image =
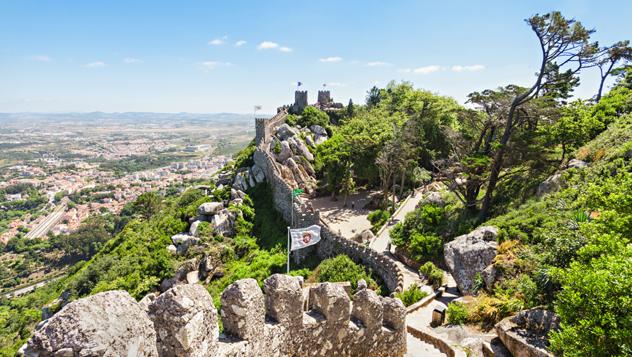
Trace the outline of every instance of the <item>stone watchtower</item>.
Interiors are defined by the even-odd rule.
[[[301,113],[308,104],[308,98],[307,91],[297,91],[299,90],[295,91],[295,99],[294,103],[290,109],[290,112],[296,114]]]
[[[324,107],[328,105],[332,100],[331,101],[330,91],[328,90],[319,90],[318,92],[317,103],[322,107]]]

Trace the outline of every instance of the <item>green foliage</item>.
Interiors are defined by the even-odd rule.
[[[622,157],[629,154],[632,150],[632,121],[632,115],[628,114],[620,118],[608,128],[609,129],[598,136],[592,141],[577,150],[576,155],[578,159],[593,162],[603,160],[607,161],[617,157]]]
[[[235,154],[233,158],[234,160],[232,167],[236,169],[244,167],[251,167],[254,163],[253,159],[253,155],[256,150],[256,145],[253,139],[247,147]]]
[[[385,210],[377,209],[368,214],[367,218],[372,226],[371,231],[376,234],[388,221],[391,215],[389,211]]]
[[[353,262],[347,255],[339,255],[329,259],[323,260],[313,272],[313,279],[318,282],[343,282],[347,281],[351,283],[352,289],[354,293],[357,288],[357,280],[364,279],[367,283],[368,287],[379,292],[380,288],[372,276],[370,272],[367,272],[366,268]]]
[[[295,122],[302,127],[309,127],[313,125],[318,125],[327,128],[330,123],[330,119],[326,113],[312,106],[307,106],[300,115]]]
[[[442,270],[438,268],[431,262],[427,262],[419,268],[419,274],[426,279],[426,280],[435,290],[439,288],[443,283],[443,278],[444,274]]]
[[[442,252],[443,244],[443,240],[437,233],[444,233],[447,228],[447,219],[451,208],[447,205],[443,207],[432,203],[422,205],[414,211],[407,214],[405,220],[399,223],[392,229],[390,234],[393,244],[406,249],[413,259],[420,261],[424,261],[437,259]]]
[[[409,288],[401,292],[395,294],[395,297],[399,298],[404,304],[407,307],[419,301],[428,295],[427,291],[422,291],[417,284],[412,284]]]
[[[280,141],[276,140],[275,141],[273,149],[274,153],[278,154],[277,155],[281,153],[282,149],[281,146]]]
[[[464,324],[468,321],[468,317],[469,313],[466,307],[463,303],[459,302],[450,302],[447,307],[446,318],[448,323],[454,325],[460,325]]]
[[[288,114],[286,118],[286,123],[290,126],[296,126],[298,122],[298,116],[294,114]]]
[[[632,302],[630,296],[632,289],[632,247],[628,241],[620,245],[620,249],[586,261],[576,261],[566,270],[558,270],[559,278],[562,284],[562,290],[558,293],[555,310],[560,316],[562,330],[551,334],[552,351],[569,356],[625,355],[632,352]],[[619,238],[610,236],[604,240],[619,240]],[[591,250],[595,248],[589,246],[581,250]]]

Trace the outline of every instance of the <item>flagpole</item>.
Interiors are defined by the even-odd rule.
[[[287,272],[289,275],[290,267],[290,255],[291,247],[290,232],[290,228],[289,226],[287,228],[288,232],[288,236],[287,255]]]

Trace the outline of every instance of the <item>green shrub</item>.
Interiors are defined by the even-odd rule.
[[[347,255],[339,255],[335,257],[328,259],[322,261],[314,271],[310,280],[314,280],[317,282],[350,282],[354,293],[357,288],[357,281],[363,279],[367,282],[367,286],[371,289],[379,291],[379,286],[364,266],[356,264]]]
[[[303,127],[308,127],[312,125],[318,125],[324,127],[328,127],[330,123],[330,119],[326,113],[312,106],[307,106],[300,115],[297,120],[297,124]]]
[[[439,234],[446,234],[447,226],[447,217],[450,209],[448,204],[444,207],[434,204],[424,204],[414,211],[407,214],[405,220],[399,223],[391,230],[390,234],[393,244],[406,249],[413,259],[420,261],[434,260],[440,256],[443,246],[443,240]]]
[[[442,251],[443,247],[443,242],[441,238],[435,234],[431,233],[427,234],[415,232],[410,236],[410,241],[408,246],[409,252],[413,258],[418,261],[431,260],[438,258]]]
[[[552,350],[562,355],[579,356],[617,356],[628,355],[632,350],[632,301],[631,297],[632,285],[632,246],[619,242],[619,247],[611,254],[605,254],[585,262],[575,261],[568,270],[558,272],[564,286],[559,293],[555,305],[555,310],[560,317],[562,330],[552,333],[551,340]],[[610,236],[605,238],[611,243],[620,239]]]
[[[254,163],[253,159],[253,155],[256,150],[256,146],[254,140],[248,145],[248,146],[236,154],[235,153],[233,167],[236,169],[243,167],[251,167]]]
[[[407,289],[399,293],[396,293],[395,296],[401,300],[404,304],[407,307],[419,301],[428,295],[427,291],[422,291],[417,284],[413,284]]]
[[[461,325],[467,323],[469,314],[467,308],[463,303],[459,302],[452,302],[448,304],[447,311],[447,323],[455,325]]]
[[[387,222],[391,215],[388,210],[383,210],[379,209],[371,212],[367,217],[372,226],[371,231],[376,234]]]
[[[443,283],[443,271],[435,266],[432,262],[427,262],[419,268],[419,274],[427,280],[428,284],[432,285],[435,290],[439,288]]]

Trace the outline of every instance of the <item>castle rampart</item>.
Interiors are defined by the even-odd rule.
[[[403,274],[393,260],[388,257],[354,241],[349,240],[332,231],[320,217],[320,212],[313,209],[296,201],[292,206],[291,199],[292,189],[283,178],[279,172],[276,162],[269,151],[269,145],[266,145],[270,139],[275,128],[283,123],[287,116],[278,116],[260,124],[267,127],[261,130],[267,133],[258,143],[254,156],[254,163],[264,170],[265,175],[272,189],[275,208],[280,212],[286,222],[290,222],[293,216],[296,227],[317,224],[321,225],[322,240],[317,244],[316,248],[311,247],[304,250],[308,252],[316,252],[320,258],[324,259],[342,253],[347,255],[356,262],[369,267],[381,277],[388,289],[392,292],[403,290]]]
[[[313,288],[311,310],[304,312],[301,279],[277,273],[265,280],[263,292],[254,279],[239,280],[225,289],[221,296],[221,319],[224,329],[222,334],[218,333],[218,316],[210,295],[203,286],[197,284],[179,285],[170,289],[147,304],[137,303],[125,292],[119,291],[101,293],[72,302],[43,324],[35,333],[24,352],[26,356],[223,356],[403,356],[406,351],[405,308],[399,299],[379,296],[371,290],[359,288],[352,300],[341,286],[333,283],[322,283]],[[135,333],[130,333],[129,328],[133,328]],[[117,297],[125,302],[121,305]]]

